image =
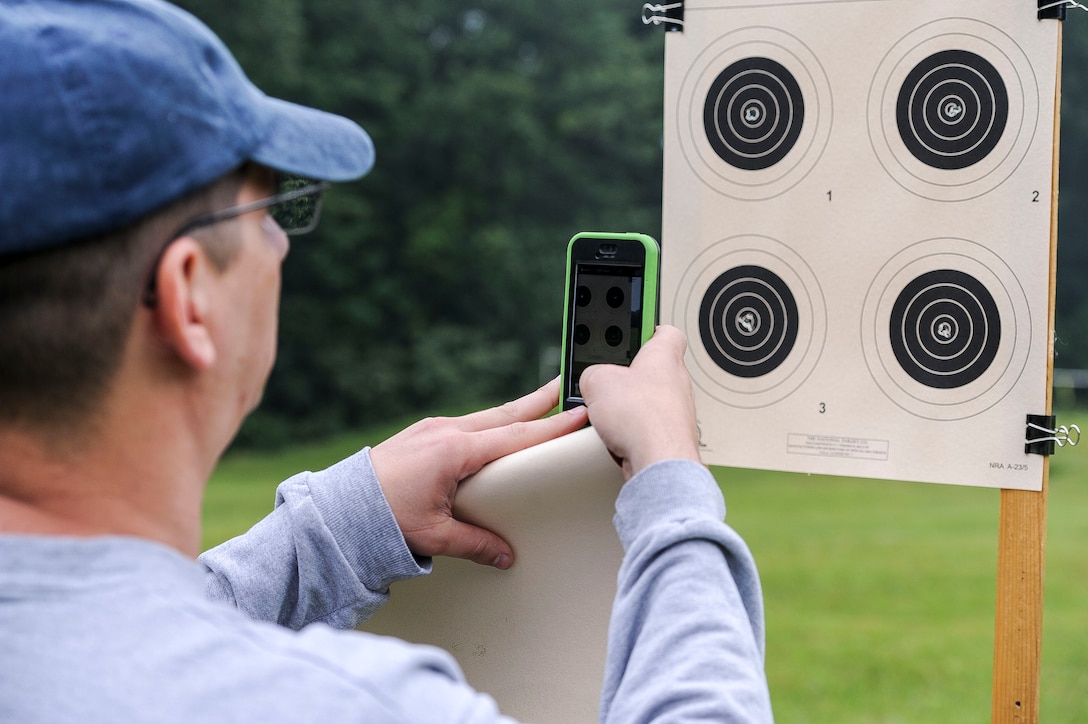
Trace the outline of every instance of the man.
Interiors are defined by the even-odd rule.
[[[755,567],[741,539],[724,524],[721,493],[699,460],[693,405],[679,331],[663,327],[629,368],[593,367],[582,379],[587,408],[544,418],[559,396],[555,382],[508,405],[453,419],[429,419],[320,473],[302,473],[279,486],[275,510],[249,533],[193,560],[198,554],[201,498],[209,475],[246,414],[256,405],[274,358],[280,269],[291,233],[313,228],[323,184],[365,175],[374,160],[370,138],[352,122],[266,97],[249,83],[221,43],[199,21],[157,0],[1,0],[0,19],[0,443],[0,722],[500,721],[492,699],[468,687],[451,657],[438,650],[348,630],[385,600],[391,582],[426,573],[433,555],[453,555],[505,569],[514,563],[509,545],[492,533],[454,520],[450,514],[458,483],[491,460],[593,423],[629,479],[617,503],[617,529],[627,550],[613,614],[601,720],[769,720],[770,708],[763,671],[762,609]]]

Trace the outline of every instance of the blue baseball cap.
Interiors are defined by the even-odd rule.
[[[121,228],[251,161],[284,172],[327,181],[348,181],[364,175],[374,163],[374,146],[364,130],[348,119],[267,96],[250,82],[227,48],[203,23],[181,9],[160,0],[0,0],[0,255],[41,250]]]

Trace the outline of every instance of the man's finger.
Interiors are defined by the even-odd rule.
[[[602,364],[589,365],[582,373],[579,382],[583,395],[583,399],[586,399],[587,388],[592,390],[599,382],[599,376],[603,373],[606,379],[611,375],[617,374],[611,369],[619,370],[620,366],[612,364]]]
[[[469,467],[465,472],[466,477],[475,472],[491,461],[583,428],[588,420],[587,411],[583,406],[545,418],[508,424],[479,431],[471,435],[469,444],[470,448],[466,462]]]
[[[504,570],[513,564],[513,552],[509,545],[499,536],[485,529],[452,519],[449,522],[449,535],[444,555],[469,560],[478,564],[491,566]]]
[[[456,419],[458,429],[468,432],[485,430],[518,422],[525,422],[538,419],[556,407],[559,393],[559,380],[556,378],[535,391],[500,406],[468,414]]]

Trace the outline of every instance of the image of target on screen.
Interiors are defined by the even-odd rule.
[[[577,268],[571,351],[572,356],[571,375],[574,395],[581,397],[579,382],[583,370],[590,365],[603,363],[629,365],[641,345],[641,304],[643,280],[641,267],[613,266],[584,264]]]

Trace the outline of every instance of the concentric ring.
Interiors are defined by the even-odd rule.
[[[889,329],[890,342],[897,361],[906,373],[921,384],[934,388],[949,389],[961,387],[981,377],[993,362],[1000,344],[1001,334],[1000,313],[989,291],[974,277],[954,269],[942,269],[924,273],[907,284],[894,303],[890,314]]]
[[[792,74],[781,64],[769,58],[748,57],[731,64],[718,75],[707,94],[703,114],[703,122],[708,141],[719,157],[728,164],[737,168],[752,171],[767,169],[783,160],[798,140],[804,121],[804,102],[800,87]]]
[[[1017,42],[1002,30],[983,21],[966,18],[946,18],[922,25],[897,42],[881,60],[870,86],[867,119],[870,141],[881,166],[902,188],[921,197],[938,201],[961,201],[981,197],[1006,181],[1024,161],[1038,130],[1040,111],[1039,85],[1031,61]]]
[[[708,187],[725,196],[740,200],[766,200],[782,194],[801,181],[817,164],[829,139],[833,112],[831,89],[824,69],[812,51],[797,37],[776,28],[754,26],[735,30],[706,45],[686,71],[677,96],[674,127],[684,159],[699,179]]]
[[[938,169],[953,170],[964,169],[981,161],[996,147],[1006,127],[1009,110],[1008,96],[1004,82],[994,66],[977,54],[961,50],[945,50],[931,55],[916,66],[907,76],[899,92],[896,115],[900,135],[909,152],[921,162]]]
[[[798,312],[793,294],[779,276],[761,266],[745,265],[727,270],[715,279],[707,290],[700,305],[699,326],[702,343],[713,361],[726,372],[739,377],[752,378],[768,374],[781,365],[792,350],[797,338]]]
[[[862,310],[861,342],[867,368],[880,389],[899,407],[921,418],[936,420],[959,420],[978,415],[999,402],[1013,389],[1026,368],[1032,337],[1031,315],[1024,289],[1011,268],[987,247],[965,239],[941,238],[914,243],[890,259],[878,272],[867,291]]]
[[[824,349],[827,327],[827,310],[820,285],[807,263],[793,249],[774,239],[759,235],[742,235],[715,242],[694,258],[682,275],[670,308],[663,309],[664,316],[682,328],[689,338],[689,370],[695,385],[715,400],[732,407],[752,409],[772,405],[794,392],[811,375]]]

